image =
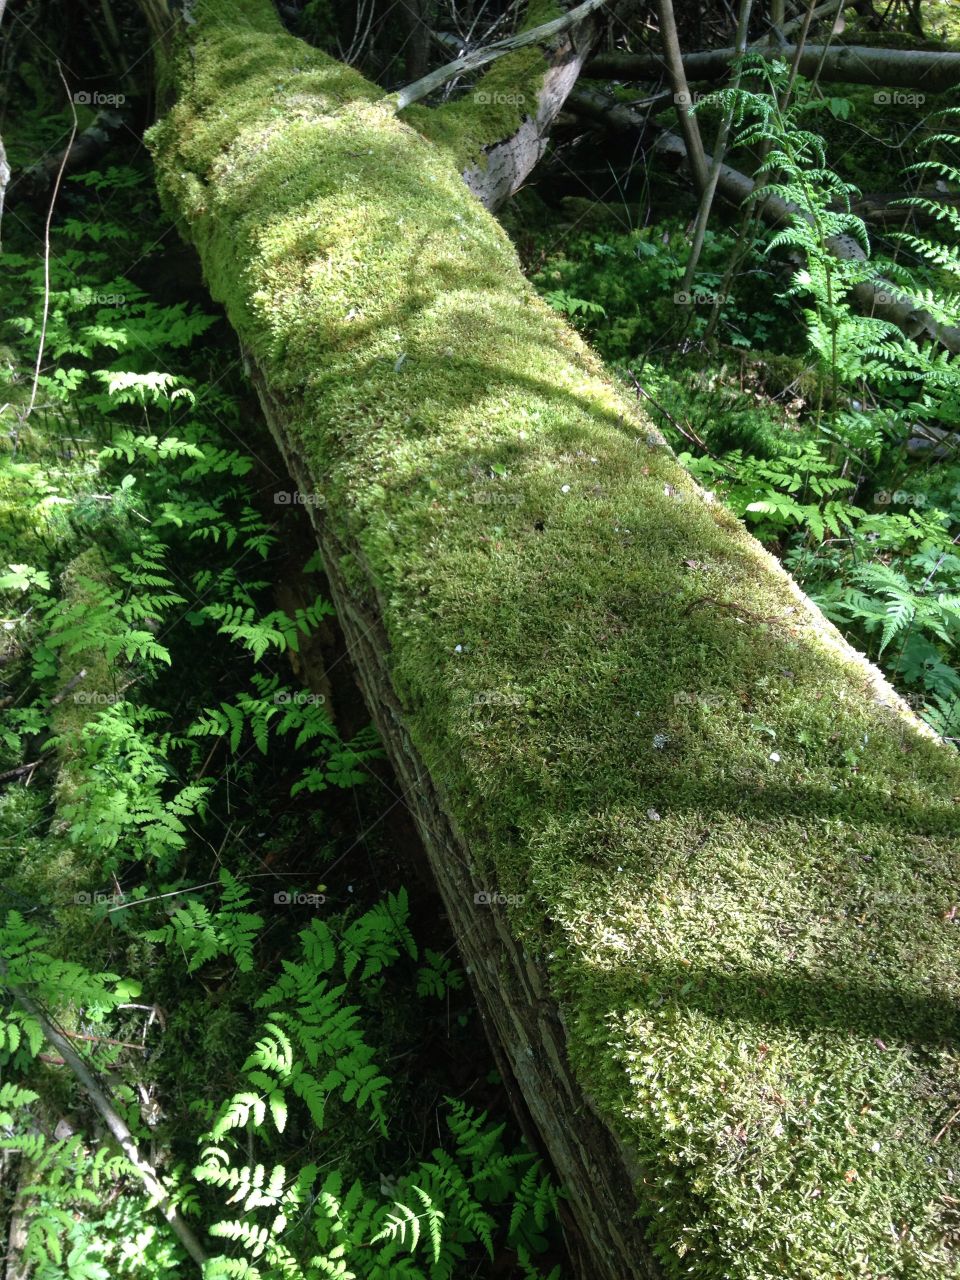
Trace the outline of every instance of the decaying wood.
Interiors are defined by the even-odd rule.
[[[469,52],[398,91],[394,96],[396,110],[400,111],[436,92],[452,79],[479,69],[512,52],[536,45],[545,45],[581,24],[605,4],[608,0],[584,0],[581,4],[560,18]]]
[[[521,1123],[529,1114],[528,1139],[538,1148],[549,1133],[549,1154],[564,1184],[576,1226],[570,1250],[584,1260],[578,1274],[596,1280],[660,1280],[661,1272],[646,1246],[643,1230],[625,1211],[642,1176],[626,1147],[615,1139],[572,1072],[566,1049],[566,1032],[556,1002],[548,996],[548,977],[521,948],[498,909],[476,911],[476,896],[489,887],[477,878],[467,844],[450,817],[450,809],[411,739],[389,672],[390,644],[381,621],[386,611],[376,580],[354,545],[348,549],[336,535],[321,505],[308,506],[339,623],[344,632],[359,686],[389,755],[420,836],[468,972],[486,1033]],[[248,352],[246,359],[264,414],[297,487],[308,493],[316,481],[285,428],[288,411]],[[364,581],[346,580],[342,571],[348,554]]]
[[[814,44],[801,48],[799,56],[799,73],[811,78],[817,73],[819,80],[890,87],[914,88],[924,93],[944,91],[955,87],[960,80],[960,53],[874,48],[870,47]],[[657,54],[606,53],[593,58],[585,71],[590,77],[647,81],[672,77],[667,58]],[[713,81],[725,77],[736,54],[734,47],[683,54],[682,67],[689,81]],[[797,46],[789,45],[777,48],[754,47],[752,51],[768,58],[777,58],[790,62],[797,54]]]

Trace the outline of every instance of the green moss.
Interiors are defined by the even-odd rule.
[[[281,33],[264,4],[246,0],[252,27],[237,38],[233,5],[201,3],[194,61],[182,63],[182,100],[153,134],[160,183],[200,250],[209,283],[284,406],[284,431],[326,499],[326,520],[375,573],[393,672],[411,734],[491,887],[527,897],[511,920],[525,947],[546,963],[570,1033],[572,1058],[584,1087],[648,1172],[637,1198],[667,1276],[720,1280],[955,1276],[956,1128],[933,1140],[955,1109],[959,928],[948,919],[956,897],[960,775],[956,755],[881,701],[890,692],[730,515],[708,503],[576,336],[526,285],[504,232],[467,192],[450,155],[392,116],[371,85]]]
[[[548,68],[547,60],[539,47],[528,47],[504,56],[490,64],[472,89],[462,96],[433,108],[415,104],[404,111],[402,118],[425,137],[449,151],[459,169],[485,166],[487,149],[513,136],[528,115],[535,114],[543,78]],[[520,30],[530,29],[560,16],[561,12],[551,0],[528,5],[526,19]]]

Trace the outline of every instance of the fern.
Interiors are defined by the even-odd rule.
[[[175,911],[169,924],[163,928],[146,932],[142,935],[146,940],[178,946],[188,959],[187,972],[191,973],[217,956],[228,955],[234,959],[240,972],[250,972],[253,967],[253,943],[264,922],[261,916],[248,910],[252,900],[250,893],[227,869],[223,868],[218,872],[222,888],[220,909],[212,913],[199,899],[189,899]]]

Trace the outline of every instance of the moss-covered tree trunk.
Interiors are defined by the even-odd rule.
[[[171,75],[178,101],[151,135],[161,189],[242,340],[267,416],[312,518],[357,672],[423,838],[493,1042],[568,1190],[581,1275],[603,1280],[692,1275],[702,1280],[957,1275],[954,1240],[956,1070],[949,1046],[957,1028],[957,758],[910,715],[871,665],[853,652],[741,525],[696,487],[574,334],[526,285],[509,241],[460,176],[482,160],[481,113],[398,119],[389,100],[355,73],[283,33],[266,0],[198,0]],[[494,65],[499,94],[534,92],[544,57]],[[493,109],[487,141],[498,142],[520,123]]]

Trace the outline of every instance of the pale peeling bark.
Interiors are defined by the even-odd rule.
[[[474,125],[472,147],[468,144],[468,162],[461,171],[466,185],[493,212],[517,191],[547,149],[550,128],[574,86],[601,32],[598,13],[607,0],[585,0],[567,14],[461,56],[396,93],[393,98],[398,111],[405,111],[453,79],[498,62],[495,74],[486,74],[468,94],[472,102],[446,104],[441,113],[456,126],[458,115],[489,117],[489,135],[478,142]],[[496,123],[502,106],[514,107],[498,130]],[[430,137],[431,122],[421,114],[418,123]],[[472,105],[492,108],[478,113]]]
[[[240,336],[269,423],[309,509],[358,678],[419,829],[499,1061],[568,1190],[578,1275],[591,1279],[818,1280],[865,1271],[910,1280],[949,1269],[950,1140],[930,1145],[953,1105],[955,1069],[944,1048],[956,1031],[960,932],[942,923],[958,878],[957,756],[914,718],[872,664],[856,654],[738,522],[699,490],[573,332],[534,295],[501,228],[465,187],[455,148],[427,140],[428,118],[407,126],[375,85],[283,33],[265,0],[198,0],[176,72],[179,102],[151,134],[162,196],[199,252],[208,284]]]
[[[467,186],[489,210],[496,211],[516,192],[541,159],[548,145],[550,127],[575,85],[596,38],[596,23],[587,21],[559,38],[546,53],[548,67],[543,76],[531,110],[510,137],[494,143],[485,149],[483,163],[468,168],[462,173]]]

